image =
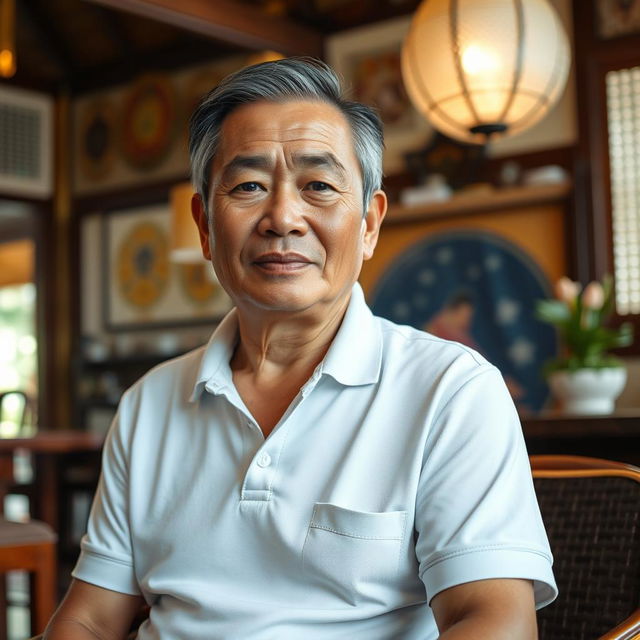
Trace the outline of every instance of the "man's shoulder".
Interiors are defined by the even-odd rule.
[[[427,394],[431,388],[435,394],[436,388],[442,397],[449,397],[463,387],[472,379],[487,372],[497,372],[496,368],[474,349],[461,343],[443,339],[436,336],[409,326],[396,324],[381,318],[377,318],[382,338],[381,383],[391,385],[399,393],[406,392],[413,395],[418,388]]]
[[[488,361],[476,350],[461,343],[441,338],[429,333],[407,325],[401,325],[380,317],[376,317],[381,333],[383,344],[383,358],[387,359],[406,358],[419,359],[417,360],[427,359],[435,364],[439,363],[443,365],[461,361],[471,369],[489,365]]]
[[[207,345],[203,345],[178,356],[162,362],[153,367],[134,383],[124,394],[128,396],[145,395],[152,392],[159,403],[163,397],[168,398],[178,390],[185,394],[188,398],[193,390],[204,353]]]

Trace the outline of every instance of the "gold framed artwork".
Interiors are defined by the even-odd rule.
[[[170,237],[170,211],[166,204],[110,212],[103,215],[104,266],[103,270],[104,324],[111,331],[169,327],[217,322],[231,307],[230,300],[216,279],[211,265],[205,263],[189,265],[171,263],[169,259]]]
[[[350,97],[355,100],[376,107],[383,121],[386,147],[384,161],[385,174],[397,173],[405,170],[404,154],[423,146],[433,134],[433,129],[411,104],[402,80],[400,63],[402,42],[409,29],[410,17],[402,17],[339,33],[329,38],[327,42],[327,61],[339,74]]]

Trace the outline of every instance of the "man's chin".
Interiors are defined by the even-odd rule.
[[[237,306],[249,311],[288,314],[294,314],[303,313],[315,307],[324,305],[326,291],[314,291],[312,287],[306,286],[276,286],[274,287],[263,287],[257,292],[247,292]]]
[[[307,296],[299,296],[279,297],[271,297],[255,301],[255,306],[262,311],[267,312],[295,315],[293,314],[303,313],[311,309],[323,301],[310,299]]]

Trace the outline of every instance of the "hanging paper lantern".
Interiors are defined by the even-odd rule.
[[[545,0],[424,0],[416,12],[402,49],[402,74],[409,95],[416,108],[439,130],[449,136],[460,140],[482,144],[491,136],[513,135],[530,127],[543,118],[560,96],[566,82],[570,61],[568,39],[555,9]]]

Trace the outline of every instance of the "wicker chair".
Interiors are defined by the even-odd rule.
[[[535,487],[554,557],[554,569],[560,594],[556,601],[538,612],[539,638],[543,640],[640,640],[640,468],[610,461],[574,456],[539,455],[530,457]]]

